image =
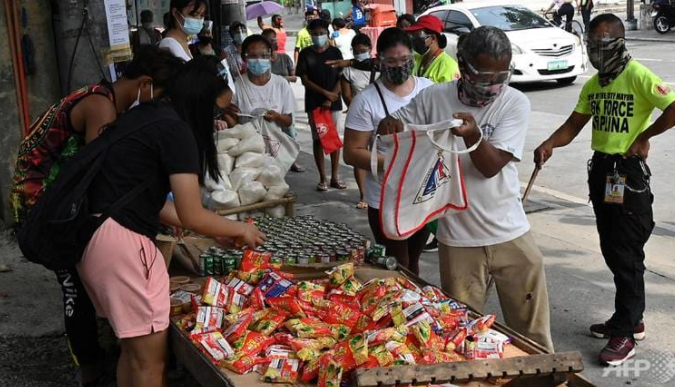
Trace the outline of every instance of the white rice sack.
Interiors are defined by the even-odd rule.
[[[248,212],[242,212],[237,215],[239,221],[246,221],[250,216]]]
[[[234,221],[238,221],[238,216],[237,214],[233,214],[231,215],[223,216],[227,219]]]
[[[237,191],[243,186],[248,183],[256,180],[261,173],[261,169],[249,168],[238,168],[233,170],[229,177],[231,182],[232,190]]]
[[[258,133],[255,128],[252,124],[248,123],[246,124],[240,125],[221,131],[217,132],[218,140],[219,141],[226,138],[233,138],[241,140],[252,136]]]
[[[282,198],[289,192],[290,188],[288,184],[284,183],[283,184],[269,187],[267,195],[266,195],[264,200],[266,201],[273,200],[277,200]]]
[[[266,187],[270,187],[285,184],[284,177],[280,167],[276,165],[270,165],[263,168],[261,173],[257,180],[262,183]]]
[[[232,186],[229,178],[227,174],[223,171],[218,179],[219,180],[214,180],[208,173],[206,176],[204,182],[204,187],[210,192],[224,190],[232,190]]]
[[[247,152],[253,152],[262,154],[265,150],[265,144],[264,140],[262,136],[256,133],[255,135],[246,138],[241,141],[235,146],[228,150],[228,154],[234,157],[238,157],[242,155]]]
[[[216,145],[217,151],[220,154],[227,152],[230,149],[236,145],[240,142],[240,140],[236,138],[223,138],[225,139],[220,139],[216,141]]]
[[[211,198],[211,193],[207,188],[203,187],[201,187],[201,198],[203,206],[208,209],[213,210]]]
[[[285,215],[285,207],[282,205],[279,206],[267,209],[266,210],[266,215],[273,218],[283,218]]]
[[[236,192],[229,190],[223,190],[221,191],[216,191],[211,194],[211,204],[215,210],[234,208],[239,206],[240,204],[239,198]]]
[[[235,162],[235,168],[259,168],[265,166],[265,159],[263,155],[259,153],[250,152],[246,152],[237,158]]]
[[[234,165],[235,159],[231,156],[225,153],[217,155],[218,168],[222,175],[230,175],[234,169]]]
[[[262,183],[256,181],[252,181],[242,186],[238,191],[240,200],[242,205],[247,205],[257,203],[263,200],[267,192],[265,188]]]

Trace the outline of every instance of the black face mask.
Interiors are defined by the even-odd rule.
[[[202,44],[206,45],[211,43],[213,38],[210,36],[206,36],[202,37],[199,37],[199,43]]]
[[[381,68],[381,72],[386,79],[393,84],[400,85],[404,83],[409,79],[412,74],[415,62],[412,59],[402,66],[388,67],[382,63]]]
[[[420,55],[424,55],[429,51],[429,47],[426,44],[427,37],[417,37],[412,39],[413,47],[414,51]]]

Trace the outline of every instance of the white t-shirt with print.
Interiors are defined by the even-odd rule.
[[[457,81],[435,85],[423,91],[404,108],[391,115],[405,122],[416,124],[430,124],[452,119],[454,113],[465,112],[473,115],[483,134],[483,139],[496,148],[514,155],[498,174],[491,178],[486,178],[474,167],[469,154],[461,155],[460,159],[470,207],[465,211],[440,219],[437,239],[445,245],[457,247],[468,247],[487,246],[511,241],[529,231],[530,227],[520,199],[520,186],[516,164],[521,159],[530,116],[530,102],[523,93],[510,87],[505,87],[501,95],[491,104],[483,108],[470,107],[463,104],[458,98]],[[458,141],[459,149],[466,149],[463,141]]]
[[[382,102],[378,94],[377,90],[373,84],[362,90],[353,100],[349,108],[345,124],[346,128],[353,130],[367,132],[372,132],[371,144],[375,136],[379,123],[386,115]],[[418,77],[414,77],[415,81],[415,86],[412,92],[404,97],[399,96],[388,90],[383,84],[380,79],[376,82],[380,87],[389,112],[391,113],[406,105],[417,95],[424,89],[434,84],[429,79]],[[381,184],[368,172],[366,176],[365,199],[368,205],[373,208],[379,209],[380,205],[380,198]],[[385,153],[387,149],[383,142],[378,142],[378,152]]]
[[[261,111],[273,110],[281,114],[292,114],[296,111],[295,97],[289,84],[284,78],[271,73],[271,78],[265,85],[261,86],[256,85],[251,82],[246,75],[239,78],[235,83],[238,93],[234,95],[233,102],[238,106],[242,113],[249,114],[263,112]]]
[[[344,60],[353,59],[354,57],[351,45],[353,39],[356,35],[355,31],[351,29],[347,29],[345,30],[341,30],[345,33],[338,32],[338,35],[333,40],[336,47],[341,51]]]

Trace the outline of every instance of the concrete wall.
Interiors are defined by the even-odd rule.
[[[132,26],[140,25],[140,18],[137,22],[137,17],[140,17],[140,12],[147,9],[153,12],[154,16],[154,24],[159,27],[163,27],[163,14],[169,11],[170,0],[130,0],[131,8],[128,12],[128,19]]]
[[[30,36],[35,47],[36,73],[26,77],[28,90],[29,109],[32,120],[38,116],[47,107],[59,99],[60,95],[51,19],[51,8],[48,1],[25,0],[20,3],[26,9],[27,21],[27,28],[22,31]],[[0,221],[9,222],[8,199],[17,147],[21,139],[21,133],[13,71],[12,61],[9,44],[4,5],[0,5],[0,32],[5,38],[0,40],[0,204]]]

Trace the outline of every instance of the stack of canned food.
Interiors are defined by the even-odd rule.
[[[319,220],[310,216],[273,218],[268,217],[255,219],[254,223],[268,237],[264,246],[259,247],[256,251],[271,253],[271,264],[307,265],[322,263],[352,261],[356,263],[363,263],[370,245],[370,241],[367,237],[352,230],[345,224],[341,224]],[[200,255],[200,275],[227,275],[231,271],[238,268],[244,251],[217,247],[212,247],[206,252]]]

